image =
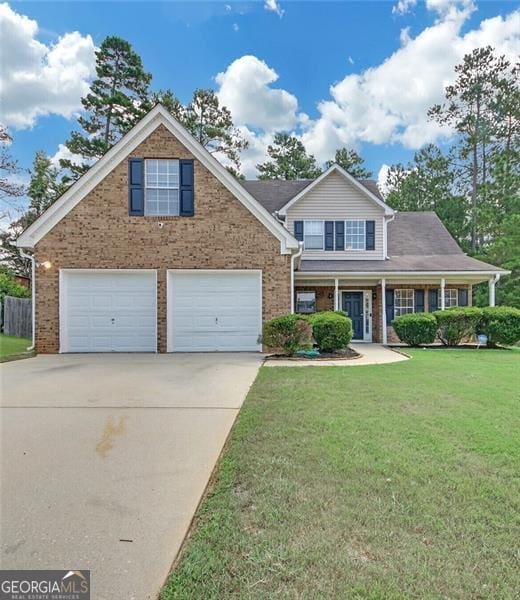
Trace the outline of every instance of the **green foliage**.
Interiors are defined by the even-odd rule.
[[[152,76],[144,70],[141,58],[133,49],[129,42],[117,36],[107,36],[96,53],[96,78],[92,83],[89,93],[82,100],[82,105],[87,114],[79,117],[78,122],[85,133],[74,131],[66,143],[67,148],[74,154],[80,156],[85,161],[80,165],[69,159],[63,159],[59,162],[63,168],[67,168],[74,179],[85,173],[93,159],[101,158],[150,108],[148,89]]]
[[[395,331],[401,341],[411,346],[419,346],[423,344],[432,344],[435,340],[437,329],[437,322],[432,313],[409,313],[395,318],[392,324]]]
[[[12,136],[4,125],[0,124],[0,199],[22,197],[25,193],[25,186],[17,183],[12,180],[12,175],[16,175],[21,171],[16,160],[13,157],[10,151],[10,147],[13,140]]]
[[[0,274],[0,302],[3,302],[5,296],[10,296],[14,297],[25,298],[30,297],[31,293],[29,289],[24,286],[20,285],[15,279],[13,275],[3,270]]]
[[[336,150],[334,160],[330,160],[326,162],[325,166],[327,169],[334,164],[337,164],[354,177],[358,179],[367,179],[372,177],[372,173],[363,166],[364,160],[355,150],[346,148],[345,147]]]
[[[312,324],[312,334],[319,348],[324,352],[333,352],[347,347],[352,338],[353,333],[351,320],[344,312],[325,311],[312,314],[305,317]]]
[[[463,339],[474,335],[477,327],[482,317],[482,310],[476,307],[454,307],[443,311],[439,310],[432,313],[436,319],[438,328],[437,335],[443,344],[447,346],[457,346]]]
[[[497,344],[508,345],[512,345],[520,342],[520,309],[504,306],[499,306],[495,307],[487,307],[482,309],[483,315],[478,327],[480,333],[484,333],[488,338],[488,345],[493,346]]]
[[[309,322],[300,315],[292,314],[288,314],[273,319],[264,323],[262,340],[263,344],[269,348],[274,349],[282,348],[287,355],[291,356],[298,350],[312,348],[312,328]]]
[[[275,133],[274,142],[268,146],[267,152],[270,159],[263,163],[257,165],[260,180],[280,179],[284,180],[313,179],[320,175],[321,171],[317,165],[313,155],[308,155],[302,142],[295,137],[287,133]]]

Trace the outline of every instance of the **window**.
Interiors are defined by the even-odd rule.
[[[453,307],[458,306],[458,293],[457,289],[445,289],[444,292],[445,304],[445,308]],[[438,298],[438,308],[441,309],[441,290],[439,289],[437,294]]]
[[[394,316],[397,317],[406,314],[414,312],[414,289],[396,289],[394,293]]]
[[[145,162],[145,215],[154,216],[167,216],[180,214],[179,200],[179,160],[165,160],[147,159]]]
[[[307,291],[305,292],[297,292],[296,297],[296,313],[314,313],[316,310],[316,300],[314,291]]]
[[[365,250],[365,221],[361,220],[348,220],[346,223],[346,231],[345,242],[346,250]]]
[[[323,249],[324,245],[324,221],[304,221],[304,245],[305,249]]]

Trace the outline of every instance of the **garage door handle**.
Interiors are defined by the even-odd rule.
[[[115,323],[115,318],[111,318],[111,323]]]
[[[218,317],[215,317],[215,323],[218,324]]]

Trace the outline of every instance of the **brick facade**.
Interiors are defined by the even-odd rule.
[[[166,270],[175,268],[208,269],[262,269],[263,320],[290,311],[290,255],[280,255],[280,242],[199,162],[195,159],[195,215],[191,217],[132,217],[128,215],[127,161],[123,160],[36,245],[35,253],[37,264],[49,260],[53,266],[48,270],[38,267],[36,278],[36,350],[43,353],[54,353],[59,351],[59,268],[157,269],[158,348],[160,352],[166,352]],[[162,124],[129,156],[145,158],[193,158],[189,152]]]

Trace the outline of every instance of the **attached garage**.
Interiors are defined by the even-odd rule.
[[[152,270],[100,270],[66,269],[60,271],[60,352],[157,352],[157,308],[157,291],[156,272]]]
[[[167,310],[168,332],[168,352],[243,351],[261,351],[260,339],[262,319],[262,273],[258,270],[170,270],[168,274],[168,305]]]

